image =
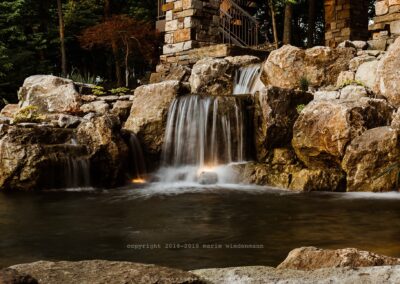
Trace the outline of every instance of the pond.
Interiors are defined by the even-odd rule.
[[[109,190],[82,189],[21,194],[0,194],[0,267],[40,260],[72,260],[95,259],[121,260],[157,264],[186,269],[255,265],[275,266],[283,260],[291,249],[303,246],[315,246],[325,248],[337,248],[354,247],[392,256],[400,257],[400,194],[306,193],[295,193],[263,187],[233,185],[206,187],[151,184],[143,187],[134,186]]]

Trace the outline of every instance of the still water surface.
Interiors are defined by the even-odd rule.
[[[164,265],[186,269],[251,265],[278,265],[291,249],[302,246],[316,246],[324,248],[356,247],[388,255],[400,257],[400,194],[361,194],[293,193],[265,188],[232,186],[208,188],[194,187],[174,187],[152,185],[146,188],[125,188],[110,190],[78,190],[45,192],[30,194],[0,194],[0,267],[39,260],[72,260],[95,259],[123,260]],[[254,245],[254,248],[226,248],[225,245]],[[137,249],[127,247],[148,244],[156,247]],[[210,248],[219,245],[223,248]]]

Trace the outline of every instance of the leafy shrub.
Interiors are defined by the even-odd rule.
[[[35,106],[28,106],[23,108],[22,108],[14,115],[13,119],[14,123],[33,122],[37,123],[43,121],[45,118],[45,116],[39,112],[38,108]]]
[[[130,90],[128,88],[122,87],[118,87],[120,88],[111,89],[110,92],[111,94],[120,96],[122,95],[126,95]]]
[[[299,104],[301,105],[297,105],[296,109],[299,114],[302,112],[305,107],[305,105],[303,104]]]
[[[310,83],[308,79],[305,77],[301,77],[299,81],[299,86],[300,90],[304,91],[304,92],[308,91]]]
[[[347,81],[343,82],[344,83],[337,88],[340,89],[350,85],[356,85],[361,86],[367,88],[365,84],[362,82],[358,80],[345,80]]]
[[[74,68],[73,67],[71,72],[67,77],[67,78],[72,80],[72,81],[86,84],[90,84],[97,85],[97,84],[102,82],[102,79],[98,76],[93,75],[88,72],[89,73],[84,74],[80,73],[78,69]]]
[[[93,86],[92,89],[92,94],[98,96],[106,95],[106,91],[105,91],[104,87],[100,86]]]

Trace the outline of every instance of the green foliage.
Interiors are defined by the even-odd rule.
[[[67,78],[73,80],[71,81],[87,84],[91,84],[95,85],[97,84],[96,77],[95,75],[91,75],[89,72],[85,74],[80,73],[78,69],[74,68],[73,68],[69,75],[68,74]]]
[[[304,92],[308,91],[310,83],[308,79],[305,77],[301,77],[299,81],[299,86],[300,90],[304,91]]]
[[[345,80],[347,81],[343,82],[344,83],[337,88],[340,89],[350,85],[355,85],[362,86],[366,88],[368,87],[361,81],[357,80]]]
[[[120,95],[118,96],[125,95],[131,90],[129,89],[124,87],[120,87],[120,88],[111,89],[110,92],[111,94],[116,95]]]
[[[45,119],[45,116],[39,112],[37,107],[35,106],[28,106],[21,109],[14,115],[13,122],[15,123],[34,122],[36,123],[41,122]]]
[[[301,105],[297,105],[296,109],[299,115],[301,112],[302,112],[305,107],[305,105],[303,104],[299,104]]]
[[[99,86],[94,86],[92,89],[92,94],[98,96],[102,96],[107,94],[104,88],[105,87]]]

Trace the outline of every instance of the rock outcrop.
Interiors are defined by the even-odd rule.
[[[299,159],[307,166],[312,169],[323,168],[339,168],[347,146],[354,138],[362,134],[365,130],[376,127],[390,124],[393,110],[384,100],[365,98],[361,98],[356,101],[331,100],[323,101],[313,101],[304,108],[294,126],[292,145]]]
[[[375,266],[396,265],[400,265],[400,259],[376,254],[371,252],[359,250],[354,248],[349,248],[334,250],[325,249],[320,249],[313,247],[304,247],[300,248],[297,248],[291,251],[283,262],[277,267],[279,269],[308,270],[314,270],[324,268],[351,267],[370,267]]]
[[[80,96],[76,89],[72,80],[62,78],[50,75],[35,75],[25,79],[23,85],[20,89],[18,94],[20,101],[20,106],[25,107],[30,105],[35,106],[42,112],[59,112],[74,113],[79,112],[80,104]]]
[[[191,89],[191,93],[195,94],[216,95],[231,95],[233,91],[233,73],[232,64],[225,59],[211,58],[205,58],[200,60],[193,66],[191,75],[189,81]]]
[[[378,64],[376,74],[376,79],[374,91],[383,96],[387,98],[390,103],[396,107],[400,107],[400,68],[399,70],[400,62],[400,38],[398,38],[390,47],[387,53],[383,57]]]
[[[150,283],[177,284],[199,284],[204,283],[199,277],[191,273],[176,269],[147,264],[99,260],[92,260],[88,261],[83,261],[73,262],[63,261],[57,262],[41,261],[25,264],[14,265],[11,268],[21,273],[28,273],[37,279],[39,283],[44,284],[62,283],[65,284],[88,283],[129,283],[146,284]]]
[[[0,186],[1,190],[30,190],[37,189],[41,183],[47,176],[46,166],[51,158],[52,154],[60,156],[71,155],[74,154],[66,152],[61,145],[63,145],[72,138],[72,131],[68,129],[55,129],[48,127],[42,127],[35,125],[25,127],[0,125]]]
[[[349,62],[355,55],[355,49],[351,48],[342,48],[332,49],[328,47],[323,47],[319,46],[305,50],[290,45],[286,45],[272,52],[264,64],[261,79],[265,84],[279,87],[295,89],[299,87],[301,79],[307,80],[310,86],[314,87],[318,87],[326,85],[336,85],[340,72],[348,70]]]
[[[261,162],[266,161],[267,157],[271,150],[277,147],[283,147],[291,143],[293,132],[293,126],[299,115],[297,108],[297,106],[308,104],[313,98],[312,94],[304,92],[274,87],[266,87],[256,94],[254,100],[255,105],[254,124],[256,150],[257,156],[257,160]]]
[[[400,145],[398,132],[390,127],[378,127],[366,131],[361,135],[352,140],[346,151],[345,155],[342,162],[342,167],[347,175],[347,191],[358,191],[379,192],[396,190],[398,176],[400,169],[398,164],[400,160]]]
[[[328,268],[309,271],[279,269],[263,266],[247,266],[245,267],[215,268],[195,270],[191,272],[197,275],[209,283],[213,283],[217,284],[224,283],[283,283],[288,284],[311,283],[348,283],[354,284],[377,283],[400,283],[400,266],[367,267],[363,268]]]
[[[81,124],[77,129],[76,134],[77,140],[80,145],[85,145],[89,152],[91,165],[92,165],[91,170],[96,177],[93,186],[114,186],[120,184],[125,180],[123,179],[125,159],[126,160],[129,154],[129,150],[121,135],[120,130],[121,126],[118,117],[111,115],[104,115],[95,117]]]
[[[164,136],[168,111],[172,102],[180,93],[180,81],[166,81],[161,83],[147,85],[139,87],[135,90],[135,94],[132,103],[130,114],[124,126],[125,129],[131,131],[137,135],[142,145],[144,152],[150,155],[157,156],[160,154],[162,145],[164,140]]]
[[[271,163],[256,163],[252,162],[233,166],[233,169],[239,181],[243,183],[272,186],[273,187],[289,189],[295,191],[309,192],[312,191],[345,191],[345,176],[340,170],[332,169],[308,169],[299,164],[294,157],[285,159],[280,163],[273,162]],[[281,158],[283,156],[276,156],[273,160]]]
[[[20,273],[16,270],[8,268],[4,268],[6,269],[0,269],[0,283],[3,284],[38,284],[38,281],[29,275],[22,273]]]

